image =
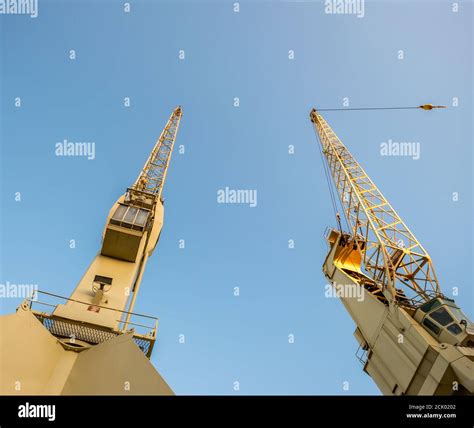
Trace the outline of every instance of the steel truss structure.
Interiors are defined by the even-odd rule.
[[[182,115],[182,111],[181,107],[177,107],[172,113],[168,121],[136,181],[132,188],[145,193],[154,195],[156,200],[161,198],[162,193],[170,160],[179,126]]]
[[[393,300],[399,304],[413,307],[436,296],[441,294],[438,282],[430,256],[402,220],[356,160],[319,113],[313,108],[310,115],[327,166],[334,182],[351,235],[350,244],[359,247],[362,257],[362,267],[367,275],[381,291],[388,290]]]

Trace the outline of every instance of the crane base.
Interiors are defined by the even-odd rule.
[[[0,346],[2,353],[0,360],[0,394],[5,395],[173,395],[173,392],[148,359],[134,342],[132,333],[125,333],[99,344],[75,348],[71,341],[67,344],[51,334],[28,308],[20,306],[16,313],[0,317]]]

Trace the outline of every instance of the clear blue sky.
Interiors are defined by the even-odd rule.
[[[450,1],[365,2],[365,18],[325,14],[322,2],[240,2],[240,13],[233,13],[233,1],[131,1],[131,13],[123,13],[123,1],[39,1],[39,17],[1,16],[1,271],[0,282],[33,283],[45,290],[68,296],[100,247],[100,236],[110,205],[134,180],[173,108],[182,104],[184,112],[177,143],[185,146],[185,155],[174,154],[164,193],[166,201],[165,223],[159,246],[149,263],[136,307],[138,312],[159,316],[161,324],[152,361],[177,394],[379,394],[357,360],[353,323],[339,301],[325,298],[321,265],[327,251],[322,232],[335,223],[316,142],[308,116],[311,107],[340,107],[344,96],[349,98],[351,107],[413,105],[428,102],[451,105],[453,97],[459,97],[459,107],[436,111],[354,112],[327,112],[325,117],[433,257],[443,290],[449,296],[453,287],[460,287],[457,301],[473,319],[472,92],[472,3],[460,3],[460,11],[453,14]],[[216,191],[225,187],[258,190],[258,207],[216,204]],[[96,159],[55,157],[55,143],[63,140],[96,142]],[[421,142],[421,159],[380,157],[380,143],[388,140]],[[11,313],[20,301],[2,299],[1,314]],[[123,108],[123,97],[131,97],[131,108]],[[70,49],[77,51],[74,62],[67,57]],[[22,108],[14,108],[15,97],[21,97]],[[186,249],[178,249],[178,239],[185,239]],[[240,108],[233,107],[233,97],[240,97]],[[295,155],[288,156],[288,145],[295,145]],[[240,381],[240,392],[233,391],[233,381]],[[77,240],[76,249],[69,249],[69,239]],[[344,381],[350,382],[349,393],[341,389]],[[21,192],[22,202],[14,202],[15,192]],[[452,202],[452,192],[459,192],[459,202]],[[288,249],[288,239],[295,239],[295,249]],[[288,344],[288,334],[295,334],[295,344]],[[235,286],[240,287],[240,298],[232,295]],[[187,338],[184,345],[177,342],[181,333]],[[288,60],[288,50],[294,50],[295,60]],[[404,51],[404,60],[397,59],[399,49]],[[177,58],[183,48],[186,60]]]

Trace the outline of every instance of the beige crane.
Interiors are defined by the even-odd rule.
[[[329,250],[323,265],[323,272],[357,326],[354,334],[360,345],[358,353],[365,372],[370,375],[384,395],[470,395],[474,393],[474,326],[453,300],[442,294],[430,256],[318,111],[314,108],[309,115],[318,139],[334,207],[337,202],[329,179],[333,180],[348,229],[343,232],[340,215],[336,213],[339,225],[337,229],[328,229],[326,236]],[[427,110],[444,107],[427,104],[416,108]]]
[[[149,361],[156,338],[157,318],[132,313],[146,264],[158,242],[163,224],[164,212],[162,193],[182,114],[182,107],[176,107],[168,121],[136,181],[116,202],[110,209],[102,236],[102,247],[68,299],[42,291],[24,301],[14,314],[0,317],[0,346],[2,350],[0,361],[0,390],[2,394],[42,395],[51,394],[81,395],[173,394],[171,389]],[[60,299],[62,303],[52,304],[39,300],[39,296],[46,298]],[[48,312],[35,309],[46,306],[52,309]]]

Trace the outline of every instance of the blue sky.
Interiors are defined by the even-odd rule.
[[[456,96],[460,106],[431,112],[409,111],[327,112],[324,116],[432,256],[443,291],[449,296],[453,287],[459,287],[458,303],[469,316],[474,318],[472,198],[472,3],[460,3],[460,11],[453,13],[451,1],[365,1],[365,17],[325,14],[323,2],[240,2],[240,13],[233,12],[233,1],[131,1],[131,13],[123,13],[123,1],[39,1],[39,17],[1,15],[1,267],[0,283],[37,283],[40,289],[68,296],[99,248],[101,231],[110,206],[136,177],[175,105],[183,105],[183,117],[176,145],[185,146],[185,154],[174,153],[165,188],[165,224],[159,245],[149,262],[135,311],[160,317],[160,329],[152,361],[177,394],[379,394],[355,357],[354,325],[338,300],[325,298],[321,266],[327,250],[323,237],[324,228],[335,223],[316,141],[308,115],[312,107],[338,108],[347,96],[351,107],[417,105],[427,102],[450,105]],[[55,157],[55,144],[63,140],[95,142],[96,159]],[[380,156],[380,143],[388,140],[421,142],[421,159]],[[226,187],[258,190],[258,206],[217,204],[217,191]],[[12,313],[20,300],[1,299],[1,314]],[[123,98],[130,97],[132,107],[124,108]],[[76,60],[69,60],[69,50],[76,50]],[[69,249],[69,239],[76,239],[76,249]],[[294,334],[296,343],[288,344],[288,334]],[[288,145],[295,146],[295,155],[288,155]],[[178,343],[180,333],[186,336],[186,344]],[[452,201],[452,192],[459,192],[459,201]],[[288,249],[288,239],[295,241],[295,249]],[[178,59],[179,50],[185,50],[185,60]],[[178,240],[185,239],[185,249],[179,249]],[[234,287],[240,287],[240,297],[233,296]],[[21,97],[21,108],[14,106],[16,97]],[[21,202],[15,202],[15,192],[21,192]],[[240,383],[240,391],[233,390],[235,380]],[[343,382],[349,382],[349,391],[343,391]],[[238,96],[240,107],[232,105]]]

